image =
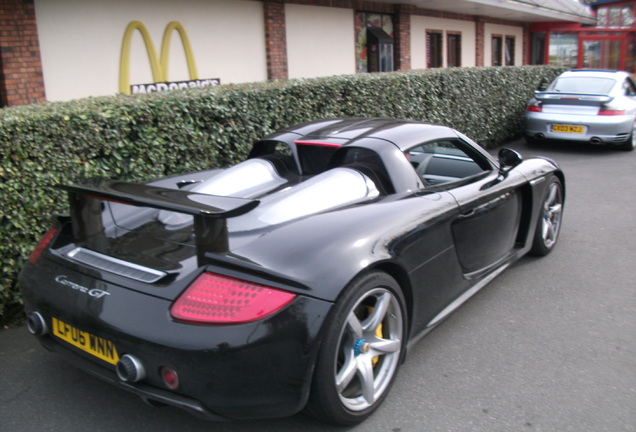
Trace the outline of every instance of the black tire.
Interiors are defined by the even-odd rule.
[[[636,117],[635,119],[632,128],[632,133],[626,141],[618,146],[616,148],[623,151],[633,151],[635,147],[636,141]]]
[[[629,137],[627,141],[626,141],[618,147],[619,150],[626,151],[633,151],[635,147],[636,135],[636,133],[632,133]]]
[[[306,409],[307,413],[321,420],[340,425],[354,425],[363,421],[375,411],[388,394],[403,358],[407,330],[407,322],[404,297],[397,282],[386,273],[373,272],[354,279],[343,292],[326,320],[327,326],[324,331],[314,373],[311,391]]]
[[[557,177],[553,176],[548,179],[545,193],[541,203],[541,208],[534,235],[531,253],[538,256],[544,256],[550,253],[554,248],[557,242],[562,222],[564,198],[563,187],[561,182]]]

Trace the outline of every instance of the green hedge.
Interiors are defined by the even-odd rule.
[[[244,158],[254,140],[281,127],[317,118],[341,116],[369,116],[413,119],[448,125],[465,133],[487,147],[496,145],[521,132],[524,106],[534,89],[551,81],[563,69],[543,66],[524,67],[444,69],[383,74],[367,74],[195,89],[154,95],[93,98],[61,103],[48,103],[0,110],[0,195],[2,199],[0,210],[0,264],[3,276],[0,282],[0,325],[13,322],[21,316],[21,303],[16,284],[17,274],[37,240],[47,228],[52,214],[67,211],[65,194],[51,186],[93,176],[138,180],[150,179],[175,173],[230,165]]]

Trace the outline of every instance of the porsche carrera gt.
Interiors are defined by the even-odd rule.
[[[564,174],[555,162],[542,157],[523,159],[515,150],[501,149],[497,160],[460,132],[447,127],[400,120],[345,118],[319,120],[286,128],[256,142],[246,160],[231,167],[178,175],[141,184],[100,178],[59,186],[68,194],[70,213],[56,217],[54,224],[37,245],[20,274],[19,283],[25,303],[28,328],[43,345],[88,372],[157,405],[172,405],[209,419],[235,419],[281,417],[305,411],[325,421],[346,425],[357,424],[372,414],[385,399],[409,348],[498,274],[527,253],[546,255],[555,248],[562,223],[565,188]]]

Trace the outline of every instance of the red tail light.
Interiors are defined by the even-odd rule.
[[[610,110],[601,108],[598,113],[598,115],[608,116],[619,115],[625,115],[626,111],[624,110]]]
[[[29,262],[32,264],[36,264],[44,250],[57,234],[58,230],[57,228],[50,228],[39,241],[34,249],[31,253],[29,257]]]
[[[542,112],[542,107],[537,102],[536,104],[532,104],[528,105],[527,104],[526,111],[531,112]]]
[[[204,324],[228,324],[243,323],[261,319],[276,312],[291,302],[296,296],[291,293],[265,286],[211,273],[203,273],[187,288],[171,307],[170,314],[176,320]]]

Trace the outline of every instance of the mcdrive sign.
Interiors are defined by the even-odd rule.
[[[119,91],[124,94],[139,93],[148,93],[197,87],[214,86],[220,84],[220,79],[199,79],[190,43],[184,28],[179,22],[173,21],[166,26],[162,40],[160,56],[158,57],[153,43],[147,28],[139,21],[133,21],[128,24],[124,34],[120,59],[120,70]],[[140,31],[148,56],[154,83],[130,85],[130,49],[134,30]],[[187,62],[190,80],[172,82],[168,80],[169,57],[170,41],[172,34],[175,30],[179,33]]]

